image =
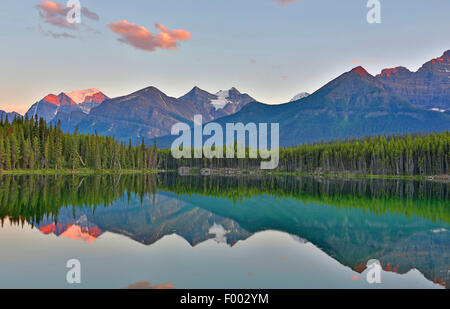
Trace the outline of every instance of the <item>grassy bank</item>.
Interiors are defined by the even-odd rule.
[[[141,169],[137,170],[129,169],[117,169],[99,170],[84,168],[82,169],[73,170],[67,169],[38,169],[34,170],[26,169],[4,170],[0,171],[0,175],[100,175],[109,174],[113,175],[132,174],[152,174],[157,173],[162,171],[150,169]]]

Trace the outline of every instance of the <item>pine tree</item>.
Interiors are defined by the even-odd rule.
[[[5,149],[4,140],[2,136],[0,136],[0,169],[5,169],[6,167],[6,157],[7,155]],[[0,124],[1,127],[3,124],[3,115]]]
[[[8,170],[9,170],[12,168],[11,159],[11,151],[10,140],[8,136],[5,139],[5,151],[4,168]],[[6,118],[7,120],[7,117]]]
[[[36,168],[40,168],[41,166],[40,162],[41,160],[41,155],[40,150],[41,148],[38,136],[34,136],[33,139],[33,143],[32,148],[34,160],[36,164]]]
[[[21,157],[21,151],[20,146],[15,135],[13,133],[10,138],[11,159],[11,166],[13,169],[21,167],[19,165],[19,164]]]

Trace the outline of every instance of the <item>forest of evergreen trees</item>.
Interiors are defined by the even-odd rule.
[[[359,140],[339,141],[309,145],[302,145],[295,147],[281,148],[279,154],[280,158],[277,171],[295,173],[334,174],[362,174],[408,176],[422,175],[420,176],[444,175],[449,173],[450,157],[450,133],[448,130],[439,134],[433,133],[425,135],[384,136],[363,138]],[[173,169],[182,166],[192,167],[225,168],[260,169],[260,159],[182,159],[176,160],[171,157],[170,150],[165,149],[160,152],[162,166],[167,169]],[[248,157],[248,148],[246,157]]]
[[[127,145],[117,142],[114,138],[94,135],[70,134],[62,131],[59,124],[55,125],[49,125],[41,118],[41,120],[16,117],[11,123],[6,119],[0,121],[0,169],[4,170],[25,169],[66,169],[75,170],[79,168],[86,168],[98,170],[127,169],[138,169],[151,168],[157,166],[157,147],[147,147],[143,144],[139,146],[133,146],[131,142]]]
[[[126,170],[159,169],[170,170],[185,166],[190,167],[260,169],[260,159],[173,159],[169,149],[158,150],[156,143],[145,145],[144,141],[139,145],[132,145],[131,141],[127,144],[118,142],[112,137],[63,132],[59,124],[49,125],[42,119],[15,118],[11,123],[8,119],[0,119],[0,170],[29,169],[33,170],[46,169],[64,169],[75,170],[81,168],[100,170]],[[448,175],[450,162],[450,132],[447,131],[439,134],[413,135],[386,137],[382,136],[355,140],[321,143],[280,149],[280,159],[278,171],[285,172],[312,173],[349,173],[408,176],[421,175]]]

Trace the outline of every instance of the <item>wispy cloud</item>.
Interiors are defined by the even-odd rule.
[[[70,34],[66,32],[59,33],[51,30],[46,30],[42,28],[41,24],[38,24],[38,28],[41,34],[48,37],[52,37],[56,39],[76,39],[77,37],[77,36]]]
[[[298,2],[302,0],[271,0],[281,6],[286,6],[292,3]]]
[[[83,16],[90,19],[94,21],[99,21],[100,19],[99,15],[97,13],[90,11],[87,7],[82,7],[81,10],[82,17]]]
[[[124,20],[111,23],[108,26],[112,31],[120,36],[118,41],[148,52],[154,52],[157,48],[175,50],[178,48],[178,41],[184,41],[192,37],[191,33],[185,30],[170,30],[162,25],[157,23],[154,25],[161,32],[156,34],[150,32],[145,27],[134,24]]]
[[[68,13],[71,9],[63,6],[59,3],[51,1],[43,1],[34,6],[38,9],[39,15],[42,21],[53,26],[63,28],[74,30],[78,30],[78,27],[76,23],[69,23],[66,18]],[[94,21],[98,21],[101,19],[97,13],[91,11],[86,7],[81,7],[81,16]],[[87,24],[83,24],[81,25],[87,26]]]
[[[71,29],[76,29],[76,24],[72,23],[72,24],[67,22],[66,17],[67,13],[70,8],[65,8],[60,4],[55,2],[49,1],[43,1],[35,6],[39,11],[39,15],[44,22],[52,25],[58,27],[66,28]]]

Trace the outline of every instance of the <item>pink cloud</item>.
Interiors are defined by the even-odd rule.
[[[352,59],[352,61],[351,59],[352,63],[357,64],[360,62],[358,59]]]
[[[293,3],[301,1],[299,0],[271,0],[281,6],[288,6],[286,5]]]
[[[39,15],[44,22],[52,25],[58,27],[73,29],[76,29],[76,25],[67,22],[66,17],[67,13],[70,8],[65,8],[58,3],[50,1],[43,1],[35,6],[39,9]]]
[[[72,23],[67,22],[66,18],[67,14],[71,8],[64,7],[60,4],[56,2],[50,1],[43,1],[36,5],[36,7],[39,11],[39,15],[44,22],[50,24],[54,26],[59,27],[70,29],[77,29],[77,25]],[[81,7],[81,15],[87,18],[95,21],[99,21],[99,15],[94,12],[90,11],[87,7]]]
[[[64,10],[64,8],[58,3],[57,3],[50,1],[42,1],[40,4],[36,5],[37,7],[50,14],[61,14]]]
[[[176,50],[178,47],[178,41],[184,41],[192,37],[191,33],[185,30],[170,30],[160,24],[156,23],[155,26],[161,32],[157,34],[153,34],[144,27],[129,22],[125,20],[122,21],[114,22],[108,25],[112,31],[120,36],[118,41],[148,52],[153,52],[158,48]]]

